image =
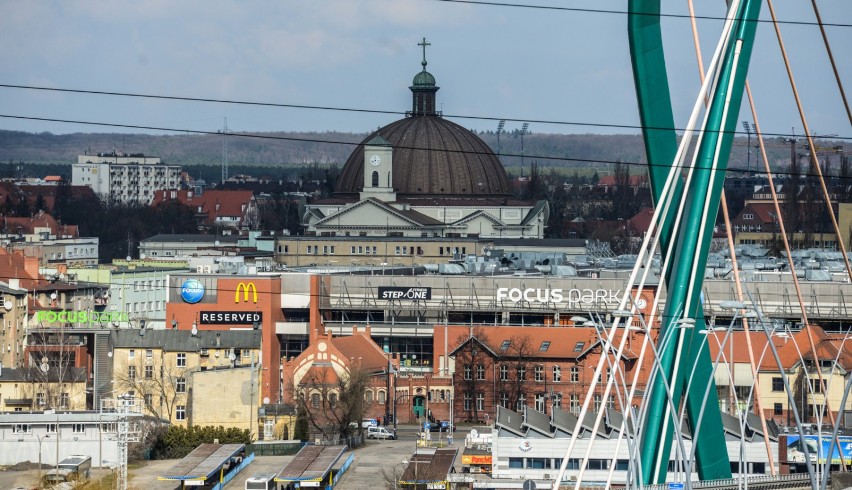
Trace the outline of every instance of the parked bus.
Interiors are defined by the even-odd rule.
[[[245,483],[245,490],[275,490],[276,488],[275,477],[278,475],[275,473],[263,473],[259,474],[256,474],[247,479]]]

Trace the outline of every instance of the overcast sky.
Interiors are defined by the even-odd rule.
[[[428,38],[427,65],[439,84],[438,102],[444,114],[468,128],[495,129],[496,122],[458,117],[470,116],[636,126],[638,119],[627,44],[626,15],[454,3],[431,0],[192,1],[188,0],[41,1],[7,0],[0,2],[0,84],[404,112],[411,107],[410,83],[421,67],[421,37]],[[225,116],[232,131],[332,131],[365,132],[398,119],[399,115],[148,99],[0,88],[0,114],[185,130],[214,131],[222,128]],[[852,136],[817,25],[781,25],[812,132]],[[803,132],[771,24],[759,25],[750,76],[763,132]],[[688,18],[667,18],[663,24],[677,123],[684,125],[700,84]],[[155,132],[0,117],[0,129],[58,133],[85,132]],[[844,82],[852,85],[852,26],[826,27]],[[626,0],[517,0],[513,3],[624,11]],[[533,122],[529,130],[544,133],[637,133],[639,129],[576,125],[556,125]],[[779,20],[815,21],[809,0],[775,0]],[[852,25],[852,0],[823,0],[819,2],[824,22]],[[705,61],[709,60],[723,22],[703,19],[699,24]],[[696,0],[699,16],[724,16],[724,1]],[[665,13],[687,14],[686,0],[664,0]],[[522,122],[509,121],[506,130],[518,129]],[[760,17],[770,17],[765,4]],[[744,110],[739,119],[752,119]]]

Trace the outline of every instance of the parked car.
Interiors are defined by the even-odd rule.
[[[367,436],[368,439],[387,439],[391,440],[395,439],[394,434],[390,432],[384,427],[372,427],[368,427]]]

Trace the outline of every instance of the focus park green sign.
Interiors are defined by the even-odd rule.
[[[90,310],[83,311],[65,310],[59,311],[38,311],[36,314],[36,322],[55,323],[69,323],[83,325],[96,325],[114,322],[125,322],[129,321],[129,315],[124,312],[117,312],[113,311],[107,312],[98,312]]]

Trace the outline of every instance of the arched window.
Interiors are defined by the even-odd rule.
[[[372,183],[372,187],[378,187],[379,185],[379,174],[377,171],[373,171],[371,177]]]
[[[315,393],[311,395],[311,403],[313,408],[320,408],[320,404],[321,398],[320,394],[316,393]]]
[[[379,404],[384,404],[386,401],[386,392],[382,390],[379,390],[377,396],[377,400]]]
[[[336,393],[332,393],[328,395],[328,397],[329,405],[333,408],[334,408],[337,402],[337,395]]]
[[[373,400],[373,392],[372,390],[369,390],[365,391],[365,401],[369,403],[371,403]]]

